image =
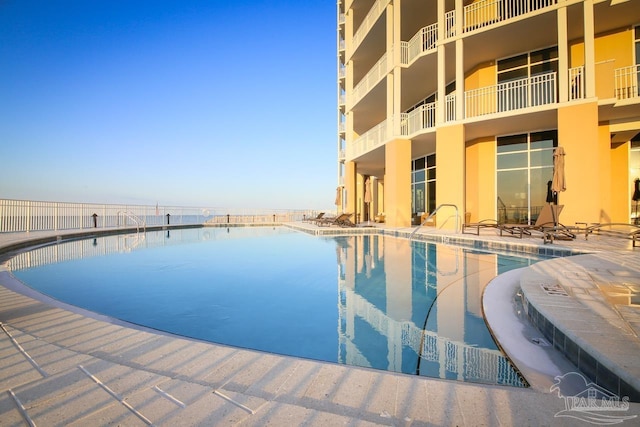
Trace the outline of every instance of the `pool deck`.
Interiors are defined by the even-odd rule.
[[[443,232],[423,227],[417,234],[443,241],[466,239],[500,245],[515,245],[526,250],[574,250],[586,255],[552,259],[496,278],[487,287],[483,304],[488,324],[504,350],[533,387],[523,389],[426,378],[282,356],[195,341],[131,326],[42,298],[22,286],[6,268],[7,253],[16,248],[51,241],[68,232],[0,233],[0,426],[195,425],[306,425],[311,426],[364,425],[519,425],[589,425],[586,421],[569,417],[582,413],[565,411],[565,399],[551,391],[554,376],[571,373],[575,364],[596,377],[605,379],[612,393],[640,402],[640,306],[629,304],[630,298],[640,299],[640,248],[631,248],[631,242],[620,238],[595,236],[545,245],[534,237],[519,239],[497,235],[495,230],[482,230],[479,236]],[[630,403],[628,408],[599,414],[619,418],[623,425],[639,425],[640,403]],[[539,329],[533,328],[515,309],[512,296],[519,290]],[[296,227],[315,233],[319,228],[309,223],[296,223]],[[410,233],[412,229],[384,229],[400,235]],[[558,358],[558,349],[564,351],[568,359]],[[339,228],[320,227],[333,232]]]

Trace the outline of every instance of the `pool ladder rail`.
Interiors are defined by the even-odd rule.
[[[456,219],[455,232],[458,233],[459,231],[459,211],[457,205],[453,204],[439,204],[433,212],[429,214],[421,224],[415,227],[415,228],[411,233],[409,237],[409,241],[413,238],[415,234],[423,225],[431,220],[441,208],[446,207],[453,207],[455,210],[455,221]]]
[[[119,211],[118,214],[118,223],[120,222],[119,219],[121,215],[124,219],[123,223],[126,227],[127,219],[128,219],[132,221],[136,226],[137,233],[141,232],[140,231],[140,227],[142,226],[144,232],[146,232],[146,222],[142,219],[136,215],[131,212],[125,211]]]

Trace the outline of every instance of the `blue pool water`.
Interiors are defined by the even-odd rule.
[[[392,371],[466,381],[524,386],[519,377],[497,347],[486,327],[481,313],[481,293],[487,282],[500,273],[534,263],[540,259],[480,252],[454,247],[374,235],[315,237],[281,227],[240,227],[236,228],[204,228],[100,237],[95,239],[64,242],[26,252],[11,260],[11,268],[18,279],[42,293],[64,302],[125,321],[201,340],[275,353]]]

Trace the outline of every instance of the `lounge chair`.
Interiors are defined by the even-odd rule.
[[[466,223],[462,225],[462,233],[471,234],[467,232],[467,229],[470,229],[472,233],[479,236],[481,229],[489,228],[493,228],[498,229],[500,225],[499,225],[497,221],[492,219],[486,219],[480,221],[476,223]]]
[[[320,212],[315,218],[307,218],[305,221],[312,223],[316,221],[322,219],[325,214],[324,212]]]
[[[640,226],[634,224],[622,223],[606,223],[602,224],[594,224],[585,228],[584,230],[585,234],[585,240],[587,240],[590,235],[601,235],[619,237],[632,240],[633,247],[635,247],[639,244],[640,238]]]
[[[316,225],[321,226],[328,226],[337,225],[343,227],[355,227],[355,224],[349,219],[354,215],[351,213],[344,213],[332,218],[322,218],[316,221]]]
[[[541,210],[535,224],[531,225],[521,224],[501,224],[498,226],[501,237],[505,232],[515,237],[522,238],[524,235],[531,236],[533,232],[541,232],[545,243],[553,243],[554,240],[574,240],[576,236],[570,229],[558,222],[559,217],[564,205],[557,205],[545,204]]]

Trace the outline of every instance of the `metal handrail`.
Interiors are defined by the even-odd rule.
[[[451,207],[455,208],[456,214],[455,216],[456,220],[456,229],[455,227],[456,232],[458,232],[459,226],[459,213],[457,205],[453,204],[440,204],[424,221],[413,230],[409,237],[409,240],[411,240],[416,232],[421,227],[428,221],[433,217],[434,217],[439,210],[443,207]]]
[[[136,225],[137,230],[138,234],[140,230],[140,225],[141,223],[143,227],[143,231],[147,232],[146,231],[146,222],[139,217],[130,212],[123,211],[119,211],[118,214],[118,218],[121,214],[124,217],[131,219]]]

